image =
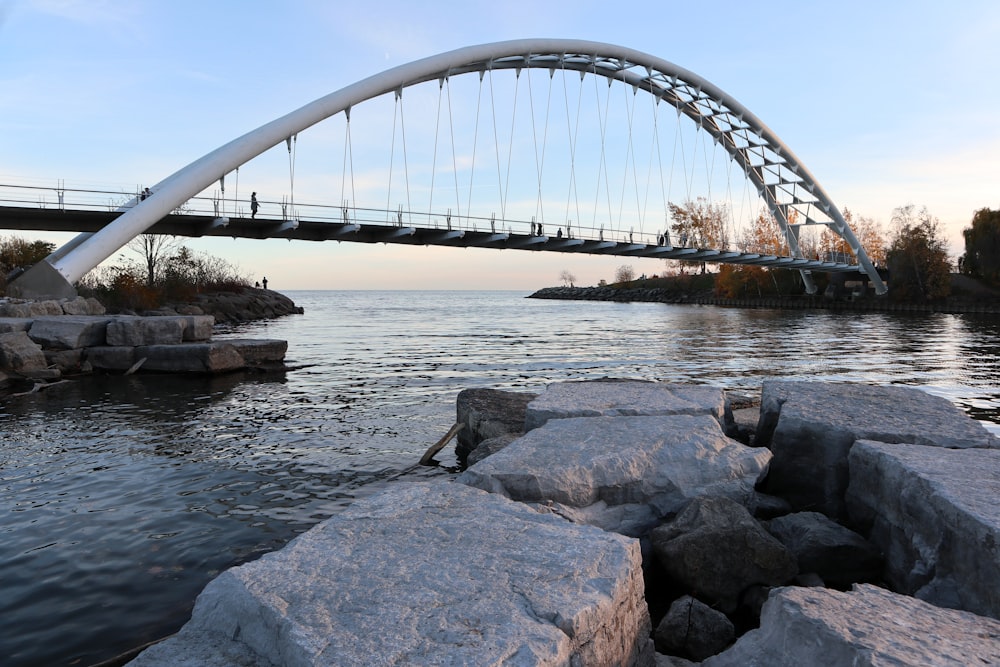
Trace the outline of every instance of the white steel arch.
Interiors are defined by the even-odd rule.
[[[99,232],[80,235],[48,257],[44,266],[34,267],[16,280],[28,291],[33,278],[50,282],[62,280],[71,291],[73,283],[180,205],[242,165],[271,148],[294,137],[299,132],[364,101],[420,83],[464,73],[523,68],[566,69],[603,76],[643,90],[667,102],[713,136],[752,182],[776,219],[794,255],[801,256],[797,236],[802,224],[825,224],[846,241],[880,295],[887,288],[855,235],[828,195],[788,147],[748,109],[704,78],[665,60],[629,48],[592,41],[557,39],[524,39],[466,47],[398,66],[357,82],[321,98],[233,140],[192,163],[153,186],[154,195],[136,204]],[[803,272],[808,290],[815,290],[810,276]],[[801,224],[789,225],[793,212]]]

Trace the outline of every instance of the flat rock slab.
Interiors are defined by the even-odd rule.
[[[915,445],[892,445],[860,440],[852,448],[850,456],[850,484],[846,498],[851,515],[869,535],[869,539],[886,554],[886,580],[896,589],[944,607],[959,608],[1000,620],[1000,450],[965,449],[955,450]]]
[[[27,332],[30,328],[33,321],[31,318],[11,317],[0,317],[0,334],[18,332]]]
[[[256,365],[280,362],[284,360],[288,344],[286,340],[272,339],[227,339],[217,341],[233,346],[242,357],[247,365]]]
[[[46,349],[75,349],[105,344],[107,325],[112,318],[108,316],[55,316],[36,318],[29,329],[29,336],[37,343]]]
[[[135,347],[135,360],[147,358],[142,367],[144,371],[191,373],[221,373],[245,368],[246,362],[234,346],[225,341],[185,343],[173,345],[155,345]]]
[[[117,316],[107,324],[106,337],[106,345],[113,346],[170,345],[182,342],[186,323],[183,318],[175,317],[161,317]]]
[[[680,510],[693,497],[706,494],[726,496],[752,509],[755,501],[754,486],[767,468],[771,455],[767,449],[747,447],[725,436],[713,415],[681,416],[603,417],[554,419],[522,436],[500,451],[475,464],[458,477],[459,482],[501,494],[519,501],[544,504],[574,521],[633,536],[644,534],[663,518]]]
[[[872,585],[858,585],[850,593],[821,588],[788,587],[775,590],[764,605],[759,629],[748,632],[729,649],[701,663],[702,667],[800,667],[804,665],[933,665],[938,667],[1000,664],[1000,622],[966,612],[939,608],[914,598],[895,594]]]
[[[579,417],[617,416],[711,415],[727,430],[734,424],[724,391],[719,388],[702,385],[674,384],[621,380],[554,383],[527,405],[525,416],[525,432],[537,428],[552,419]]]
[[[856,440],[865,439],[891,443],[910,443],[952,448],[999,448],[1000,441],[981,425],[945,399],[912,387],[780,381],[764,381],[762,390],[761,413],[755,445],[770,447],[774,455],[768,480],[767,490],[790,501],[794,508],[821,512],[833,518],[843,518],[846,513],[843,498],[848,482],[847,455]]]
[[[572,523],[491,494],[448,482],[401,484],[363,500],[260,560],[226,571],[207,586],[198,599],[191,619],[177,635],[143,652],[131,665],[197,665],[205,667],[239,664],[322,665],[653,665],[649,619],[644,599],[639,542]]]

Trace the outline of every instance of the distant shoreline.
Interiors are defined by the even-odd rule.
[[[1000,315],[1000,300],[978,300],[961,297],[953,297],[940,301],[921,303],[899,302],[882,297],[867,297],[853,300],[833,299],[820,295],[794,295],[751,298],[725,298],[701,291],[687,292],[661,287],[629,287],[614,285],[594,287],[549,287],[538,290],[528,297],[542,299],[605,301],[618,302],[647,302],[673,304],[710,305],[745,308],[790,309],[816,309],[853,312],[943,313],[952,314]]]

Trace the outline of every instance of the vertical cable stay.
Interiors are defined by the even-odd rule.
[[[294,183],[295,161],[295,149],[297,146],[297,133],[285,139],[288,150],[289,162],[290,188],[290,215],[285,219],[296,219],[294,200]]]
[[[571,199],[575,204],[576,218],[580,223],[581,219],[580,215],[578,191],[576,185],[576,175],[575,170],[576,164],[575,155],[576,139],[579,129],[580,110],[582,106],[583,85],[579,85],[576,118],[576,124],[571,124],[566,75],[565,64],[563,61],[562,76],[565,109],[567,122],[568,143],[570,162],[570,179],[567,196],[566,217],[568,219]]]
[[[455,187],[456,205],[456,215],[460,216],[460,207],[458,175],[458,169],[455,144],[454,123],[454,119],[451,101],[451,93],[450,78],[446,79],[449,123],[452,153],[453,173]]]
[[[493,85],[493,73],[491,68],[489,72],[491,103],[493,124],[495,155],[497,168],[499,201],[501,212],[501,219],[505,219],[503,183],[500,156],[500,145],[497,127],[495,96]]]
[[[535,119],[535,113],[530,73],[527,76],[527,83],[529,102],[529,111],[531,118],[532,131],[534,147],[534,153],[536,172],[536,203],[535,213],[544,225],[545,221],[542,206],[542,175],[538,147],[537,129]],[[544,139],[543,141],[543,152],[544,150]]]
[[[439,81],[439,91],[435,127],[434,146],[432,158],[431,173],[430,190],[428,208],[428,224],[432,220],[433,212],[433,207],[434,187],[436,172],[436,162],[440,125],[441,105],[445,79],[443,76]]]
[[[408,166],[406,137],[405,128],[405,121],[404,107],[402,97],[402,90],[400,90],[399,104],[400,112],[400,125],[404,167],[404,187],[406,196],[407,212],[408,221],[412,224],[412,213],[413,209],[410,194]],[[399,226],[402,226],[402,216],[399,214],[398,219]]]
[[[391,196],[394,167],[395,145],[397,118],[399,111],[399,102],[401,91],[396,91],[395,96],[392,135],[390,154],[390,160],[385,211],[386,215],[386,222],[390,222],[391,208]]]
[[[503,189],[503,198],[501,206],[501,219],[506,221],[506,207],[508,202],[510,187],[510,177],[512,158],[514,150],[514,137],[521,69],[519,67],[516,71],[513,104],[511,115],[511,125],[508,144],[508,157],[507,161],[505,181]],[[529,78],[529,87],[530,85],[530,76]]]
[[[352,139],[351,128],[350,108],[345,109],[345,136],[344,153],[342,169],[342,176],[341,199],[344,216],[344,223],[347,224],[347,217],[346,212],[349,202],[353,201],[357,206],[354,179]],[[349,201],[345,192],[348,169],[350,170],[351,194]]]
[[[478,130],[481,111],[481,103],[484,73],[480,71],[476,113],[476,117],[472,153],[472,160],[470,168],[470,174],[468,200],[467,215],[471,215],[471,203],[473,188],[475,167],[476,165],[476,151],[478,140]]]

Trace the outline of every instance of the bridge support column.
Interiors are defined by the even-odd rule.
[[[57,299],[77,297],[76,290],[63,275],[50,264],[44,260],[37,263],[13,280],[7,287],[7,295],[27,299],[35,299],[52,298]]]

